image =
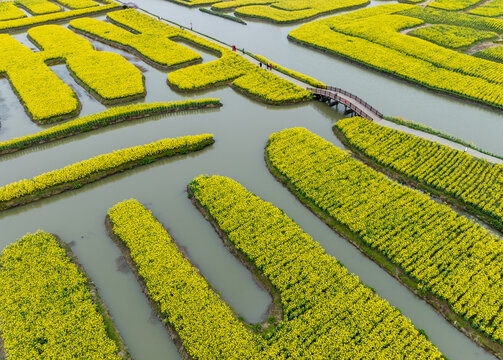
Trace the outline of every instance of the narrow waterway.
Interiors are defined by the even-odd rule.
[[[27,233],[41,229],[56,234],[69,243],[96,284],[135,360],[180,359],[167,333],[152,312],[132,273],[125,267],[118,249],[108,237],[104,225],[107,209],[123,199],[135,198],[152,210],[154,214],[168,229],[177,242],[186,248],[189,256],[199,267],[202,273],[247,322],[257,322],[262,318],[270,302],[270,297],[252,278],[249,272],[226,251],[216,233],[187,199],[185,187],[195,177],[201,174],[217,174],[231,177],[265,200],[282,209],[331,254],[393,305],[399,308],[417,327],[425,330],[431,340],[450,359],[490,359],[494,358],[460,333],[427,304],[416,297],[346,241],[330,230],[269,174],[263,159],[265,145],[269,134],[289,127],[303,126],[341,147],[331,130],[332,123],[342,116],[324,104],[314,102],[288,107],[267,106],[251,100],[226,87],[190,95],[175,93],[166,84],[167,73],[159,71],[132,56],[93,41],[99,48],[121,53],[140,68],[145,76],[148,93],[144,101],[166,101],[204,96],[221,97],[223,108],[206,111],[191,112],[134,121],[0,158],[0,186],[103,153],[164,138],[203,133],[214,133],[216,144],[200,152],[160,161],[40,202],[0,213],[0,249]],[[367,96],[368,87],[388,86],[390,93],[401,94],[411,101],[404,88],[416,93],[425,101],[431,97],[429,104],[430,111],[440,116],[443,107],[464,107],[475,116],[479,116],[481,146],[503,153],[495,132],[488,128],[491,117],[503,124],[501,114],[469,104],[436,95],[290,43],[286,39],[289,27],[277,27],[261,23],[250,23],[245,26],[166,2],[150,0],[137,3],[176,21],[188,23],[227,41],[237,38],[250,42],[252,50],[280,63],[315,76],[328,83],[335,83],[363,97],[384,112],[399,115],[402,107]],[[40,130],[40,126],[33,124],[23,111],[6,80],[0,80],[0,140]],[[82,115],[97,112],[105,108],[74,82],[63,64],[52,68],[78,93],[83,106]],[[349,70],[358,76],[360,88],[340,83]],[[403,117],[435,126],[423,121],[419,109],[407,109],[411,114]],[[456,124],[443,118],[448,129],[441,129],[459,136]],[[388,89],[374,93],[376,97],[385,95]],[[212,60],[210,56],[203,54],[204,61]],[[434,98],[443,103],[438,109]],[[15,37],[26,42],[21,33]],[[371,81],[382,81],[378,86]]]
[[[314,77],[328,84],[342,88],[359,96],[387,115],[397,116],[435,128],[471,142],[482,148],[503,156],[503,110],[497,110],[462,99],[428,90],[404,81],[377,72],[316,50],[299,45],[288,40],[286,35],[301,24],[275,25],[266,22],[246,19],[247,26],[235,22],[203,13],[196,8],[191,9],[162,0],[139,0],[135,2],[141,7],[166,18],[187,26],[192,23],[194,29],[255,53],[265,56],[272,61]],[[393,1],[371,1],[371,6],[393,3]]]

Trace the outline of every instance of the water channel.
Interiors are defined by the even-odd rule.
[[[494,359],[491,355],[465,337],[424,302],[413,295],[345,240],[330,230],[269,174],[263,159],[264,147],[270,134],[285,128],[302,126],[341,147],[330,126],[343,115],[318,102],[286,107],[267,106],[251,100],[226,87],[190,95],[174,93],[166,84],[166,75],[130,55],[93,41],[100,49],[121,53],[140,68],[145,76],[148,93],[145,102],[165,101],[204,96],[220,97],[225,106],[219,109],[165,116],[120,125],[52,144],[0,158],[0,186],[103,153],[164,138],[203,133],[214,133],[216,143],[203,151],[157,162],[37,203],[0,213],[0,250],[26,233],[42,229],[56,234],[70,244],[96,284],[135,360],[180,359],[178,352],[160,322],[155,317],[133,275],[124,264],[118,249],[106,234],[104,221],[107,209],[123,199],[135,198],[151,209],[206,277],[237,312],[250,322],[257,322],[263,317],[270,299],[242,265],[226,251],[216,233],[187,199],[184,187],[199,174],[217,174],[231,177],[262,198],[282,209],[331,254],[404,314],[419,328],[424,329],[433,343],[450,359]],[[286,36],[293,26],[278,26],[251,21],[245,26],[160,0],[137,0],[138,5],[180,23],[193,26],[198,30],[267,57],[274,61],[358,94],[386,114],[401,116],[453,134],[502,155],[503,113],[468,102],[431,92],[289,42]],[[30,122],[6,80],[0,80],[0,141],[37,131],[42,127]],[[83,105],[82,116],[106,109],[75,82],[64,64],[52,69],[76,91]],[[30,46],[25,34],[16,34],[17,39]],[[203,53],[204,61],[212,60],[211,56]]]

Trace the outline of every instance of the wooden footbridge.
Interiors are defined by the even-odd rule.
[[[307,90],[313,92],[317,98],[321,101],[328,103],[329,106],[334,106],[338,107],[339,103],[345,107],[345,114],[352,114],[366,118],[372,121],[383,120],[383,114],[359,97],[344,90],[336,87],[328,86],[327,89],[307,87]]]

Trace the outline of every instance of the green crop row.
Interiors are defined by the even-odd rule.
[[[155,159],[201,149],[214,142],[212,134],[205,134],[201,135],[188,136],[171,139],[163,139],[149,144],[132,147],[97,156],[93,158],[69,165],[63,168],[42,174],[30,179],[25,179],[0,187],[0,210],[38,199],[48,193],[50,195],[52,190],[60,192],[67,185],[69,190],[74,186],[81,187],[81,182],[90,181],[95,176],[102,177],[119,171],[126,166],[144,164],[151,162]]]
[[[445,47],[456,49],[469,47],[475,43],[485,40],[489,40],[498,39],[499,37],[497,33],[459,26],[438,24],[427,27],[419,28],[410,32],[409,35],[413,35]]]
[[[16,138],[11,139],[0,143],[0,154],[13,152],[42,143],[54,141],[83,132],[107,126],[119,122],[171,112],[221,106],[220,100],[212,98],[204,98],[202,99],[155,103],[141,103],[115,107],[103,112],[72,120],[60,125],[56,125],[46,130]]]

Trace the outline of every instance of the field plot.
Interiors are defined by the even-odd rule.
[[[24,9],[31,14],[35,16],[62,11],[62,8],[53,2],[46,0],[18,0],[13,3]]]
[[[54,25],[46,25],[33,28],[28,31],[28,37],[42,50],[36,54],[46,63],[66,62],[69,70],[80,83],[102,102],[107,103],[127,102],[145,95],[145,89],[142,75],[139,69],[129,62],[119,54],[101,51],[95,51],[91,43],[87,40],[62,26]]]
[[[115,12],[111,12],[107,16],[111,21],[136,33],[127,32],[117,27],[112,30],[112,25],[88,19],[71,21],[69,25],[83,33],[106,43],[139,53],[149,60],[163,68],[196,61],[200,58],[192,51],[180,51],[181,45],[175,43],[174,40],[185,41],[216,54],[219,59],[206,63],[187,67],[170,72],[168,76],[168,84],[173,88],[180,91],[195,91],[228,84],[247,95],[267,103],[276,104],[284,104],[304,101],[311,99],[311,93],[296,85],[269,72],[265,69],[260,68],[235,52],[214,42],[193,34],[185,30],[174,27],[131,9]]]
[[[398,184],[354,159],[348,154],[303,128],[294,128],[271,135],[265,154],[272,172],[283,179],[300,198],[318,211],[329,216],[328,223],[346,233],[347,237],[361,246],[368,246],[374,259],[380,258],[371,251],[378,250],[389,262],[378,260],[393,273],[401,270],[415,283],[411,286],[421,294],[431,293],[446,302],[441,306],[431,298],[431,303],[445,313],[445,303],[459,316],[454,323],[461,328],[466,321],[497,342],[503,340],[503,284],[501,271],[503,252],[500,239],[477,224],[459,215],[448,207],[437,203],[425,195]]]
[[[212,10],[224,12],[233,11],[237,15],[241,17],[246,17],[255,18],[275,23],[288,23],[311,19],[319,16],[337,11],[368,5],[370,0],[314,0],[310,1],[304,0],[232,0],[228,1],[216,0],[170,0],[170,1],[187,6],[196,6],[211,5]]]
[[[341,134],[350,145],[380,165],[393,170],[432,188],[441,194],[446,194],[456,200],[468,205],[475,214],[480,214],[489,222],[494,224],[499,230],[503,230],[503,166],[479,159],[465,153],[437,143],[373,123],[365,119],[357,117],[342,120],[336,123],[334,130]]]
[[[434,1],[429,3],[428,6],[431,7],[446,10],[453,11],[458,10],[462,10],[475,5],[483,1],[484,0],[436,0]]]
[[[0,76],[6,76],[9,80],[16,94],[19,98],[34,121],[42,122],[58,120],[67,117],[71,117],[76,115],[80,109],[80,104],[74,92],[61,80],[50,69],[44,62],[42,57],[38,55],[9,35],[0,34],[0,51],[2,55],[0,58]]]
[[[489,2],[488,2],[477,7],[476,8],[469,11],[470,14],[474,14],[484,16],[493,17],[497,17],[503,15],[503,0],[493,0]]]
[[[442,355],[405,317],[361,283],[305,233],[281,210],[255,196],[233,180],[218,176],[208,177],[200,176],[189,185],[196,205],[214,222],[224,241],[256,269],[257,273],[265,275],[281,298],[283,319],[272,319],[261,336],[250,331],[245,323],[239,321],[231,308],[221,300],[205,280],[182,255],[165,230],[137,200],[129,200],[118,204],[109,211],[110,224],[120,246],[126,247],[125,253],[137,270],[151,297],[172,326],[188,354],[197,359],[257,359],[324,358],[331,356],[343,359],[351,359],[363,356],[401,357],[419,359],[438,359]]]
[[[499,39],[498,33],[459,26],[438,24],[426,27],[422,27],[409,32],[408,34],[413,35],[445,47],[456,49],[468,47],[480,41],[492,39],[492,40]]]
[[[209,134],[188,136],[171,139],[163,139],[156,142],[115,151],[111,153],[105,154],[52,171],[37,176],[32,179],[25,179],[7,185],[0,188],[0,210],[22,205],[48,197],[68,190],[77,189],[86,184],[116,173],[139,166],[148,164],[160,158],[181,154],[202,149],[214,143],[213,136]]]
[[[0,3],[0,32],[9,32],[29,28],[35,25],[58,22],[87,15],[100,14],[120,7],[120,5],[110,0],[102,0],[101,4],[91,0],[60,0],[56,2],[65,6],[70,10],[68,10],[49,0],[18,0],[14,1],[4,1]],[[25,13],[19,9],[23,9],[34,16],[27,17]]]
[[[392,4],[379,6],[321,20],[306,24],[290,32],[289,38],[304,44],[342,56],[351,60],[435,90],[446,92],[481,102],[491,106],[503,108],[503,65],[454,51],[400,32],[429,23],[469,27],[475,30],[489,31],[500,34],[503,32],[503,20],[483,18],[478,16],[456,13],[404,4]],[[459,45],[459,37],[466,37],[466,32],[456,28],[455,32],[457,40],[452,44]],[[434,31],[427,27],[418,29],[418,33],[428,33],[430,37],[435,36]],[[472,31],[469,38],[480,40],[484,33]],[[435,39],[435,42],[451,42],[445,36],[443,40]]]
[[[99,296],[95,287],[71,255],[67,246],[58,242],[54,236],[43,232],[37,232],[26,236],[3,250],[0,260],[0,328],[8,360],[45,359],[100,359],[107,360],[130,359],[122,340]]]
[[[128,101],[145,95],[143,77],[139,69],[118,54],[95,51],[90,42],[64,27],[56,25],[45,25],[29,29],[28,38],[42,50],[35,53],[9,35],[0,35],[0,45],[4,54],[0,60],[0,72],[9,79],[17,95],[35,122],[54,122],[66,117],[76,116],[80,108],[78,100],[72,90],[65,84],[49,69],[48,64],[54,64],[66,62],[71,73],[86,89],[103,103],[114,103]]]
[[[38,145],[59,140],[71,136],[101,128],[118,123],[163,114],[216,107],[221,106],[220,100],[211,98],[210,99],[202,98],[204,99],[180,101],[165,103],[153,103],[137,104],[115,107],[101,113],[95,114],[70,121],[33,134],[11,139],[0,143],[0,155],[14,152]]]
[[[15,6],[14,2],[8,1],[3,1],[5,2],[0,2],[0,21],[10,20],[15,19],[26,17],[26,14],[21,10],[17,7]]]

